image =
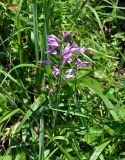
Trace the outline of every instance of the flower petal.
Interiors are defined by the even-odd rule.
[[[91,66],[92,64],[92,62],[83,62],[83,66]]]
[[[71,63],[72,61],[72,59],[73,58],[64,56],[63,59],[62,63],[64,64],[65,63]]]
[[[70,78],[74,77],[74,70],[72,69],[70,69],[66,71],[65,74],[65,78]]]
[[[72,31],[67,31],[64,36],[63,39],[64,42],[67,41],[70,36]]]
[[[59,73],[61,71],[55,66],[54,65],[52,73],[56,78]]]
[[[44,66],[52,64],[53,63],[49,60],[43,60],[42,62],[42,59],[39,63],[42,65],[44,65]]]
[[[76,63],[74,64],[76,64],[78,69],[84,66],[91,66],[93,64],[90,62],[83,62],[79,59],[77,59]]]
[[[77,46],[76,42],[71,42],[71,46],[74,48],[78,48],[78,44]]]
[[[56,41],[52,41],[48,42],[48,44],[49,46],[57,48],[59,45]]]
[[[57,37],[54,35],[48,35],[48,41],[49,39],[53,39],[57,40]]]
[[[79,53],[82,54],[88,49],[84,46],[80,48],[79,49]]]
[[[70,44],[68,42],[68,45],[62,50],[62,54],[67,54],[70,48]]]
[[[47,51],[49,53],[53,55],[56,55],[57,53],[57,51],[52,48],[48,48]]]

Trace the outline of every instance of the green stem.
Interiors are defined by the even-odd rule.
[[[80,8],[76,14],[75,12],[74,16],[77,18],[75,18],[77,22],[78,20],[78,19],[82,11],[82,10],[89,0],[85,0],[87,1],[83,1]]]
[[[17,32],[17,39],[18,47],[19,57],[20,63],[23,63],[23,53],[22,49],[21,36],[21,26],[19,14],[20,14],[23,2],[23,0],[20,0],[18,4],[18,8],[16,16],[16,20]]]
[[[59,76],[57,80],[56,91],[56,96],[55,94],[56,100],[56,108],[57,110],[60,103],[60,99],[61,87],[62,73],[62,69],[63,65],[62,67],[62,61],[61,63],[59,59],[58,69],[59,67],[60,71]],[[53,127],[54,128],[55,128],[57,115],[57,111],[54,111],[53,116],[54,114]],[[61,54],[60,55],[61,57]]]
[[[23,63],[23,55],[22,48],[21,37],[21,33],[20,29],[21,31],[20,22],[19,15],[17,18],[17,33],[18,47],[19,57],[20,63]]]
[[[37,13],[37,4],[36,0],[32,0],[33,10],[33,17],[34,31],[34,37],[35,47],[36,61],[37,63],[39,61],[39,57],[38,48],[39,47],[38,42],[38,26]]]
[[[74,97],[74,101],[76,108],[77,106],[77,101],[78,103],[77,96],[77,80],[76,75],[77,71],[77,67],[76,66],[75,73],[75,77],[74,82],[75,88]]]
[[[39,160],[44,160],[44,112],[42,107],[40,121],[40,125],[39,138]]]
[[[82,10],[88,1],[89,0],[85,0],[87,1],[82,2],[82,4],[80,8],[80,12]]]

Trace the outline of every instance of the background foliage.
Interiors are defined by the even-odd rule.
[[[120,0],[76,0],[37,0],[19,0],[8,1],[1,0],[0,5],[0,94],[0,160],[38,160],[68,160],[89,160],[123,160],[125,157],[125,126],[124,122],[125,118],[125,75],[124,71],[125,61],[125,3]],[[46,51],[47,47],[47,35],[51,34],[58,35],[59,28],[63,36],[67,30],[73,30],[72,38],[76,41],[79,46],[85,46],[89,49],[85,53],[84,60],[91,60],[93,64],[92,67],[86,67],[77,72],[76,85],[74,83],[74,79],[63,79],[59,81],[51,74],[52,70],[52,66],[43,66],[39,64],[39,60],[44,60],[48,58]]]

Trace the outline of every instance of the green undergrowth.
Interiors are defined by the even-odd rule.
[[[0,160],[92,160],[121,160],[125,159],[125,126],[124,122],[125,118],[125,48],[125,3],[120,0],[57,0],[6,0],[8,1],[1,0],[0,3]],[[65,79],[62,75],[58,78],[52,75],[52,65],[44,66],[39,62],[48,59],[52,59],[54,63],[58,63],[59,59],[47,54],[47,35],[55,35],[59,37],[64,36],[67,31],[72,31],[72,35],[68,41],[74,41],[80,46],[85,46],[87,49],[83,55],[82,60],[92,62],[92,66],[85,66],[75,73],[75,78]],[[63,69],[69,69],[74,66],[69,64]],[[67,46],[65,41],[64,46]]]

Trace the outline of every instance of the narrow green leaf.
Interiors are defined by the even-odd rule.
[[[97,147],[93,154],[92,155],[90,159],[91,160],[97,160],[99,156],[107,145],[109,144],[111,140],[107,140],[109,141],[106,141]]]
[[[38,22],[37,17],[38,19],[37,14],[37,1],[36,0],[32,0],[33,12],[33,19],[34,33],[34,37],[35,47],[36,61],[37,63],[39,60],[39,55],[38,50],[39,46],[38,39]]]
[[[46,98],[44,94],[41,94],[30,107],[30,108],[25,115],[23,119],[17,128],[16,132],[19,132],[23,125],[26,121],[32,114],[33,112],[37,110],[40,106],[41,105],[45,102]]]
[[[26,156],[25,152],[20,152],[22,153],[18,153],[15,159],[16,160],[26,160]]]
[[[12,157],[7,155],[8,156],[4,156],[0,157],[0,160],[12,160]]]
[[[12,71],[18,68],[27,67],[33,67],[31,68],[37,67],[33,64],[22,64],[18,65],[14,67],[7,73],[2,70],[0,70],[0,72],[4,74],[5,76],[5,77],[1,83],[1,87],[5,81],[7,77],[9,78],[20,86],[20,85],[17,80],[14,79],[10,74]]]
[[[8,112],[8,113],[0,118],[0,124],[5,121],[9,119],[14,115],[19,112],[20,112],[20,109],[15,109]]]
[[[8,76],[8,78],[19,86],[20,86],[20,83],[15,79],[8,73],[4,72],[6,71],[0,70],[0,73],[4,74],[7,79]],[[2,81],[1,85],[2,87],[2,85],[4,81]]]
[[[39,160],[44,160],[45,159],[44,156],[44,111],[42,107],[41,109],[41,113],[40,122],[39,135]]]
[[[93,90],[99,97],[101,97],[106,106],[110,112],[114,119],[114,120],[118,121],[119,119],[118,115],[116,113],[115,108],[112,103],[111,103],[107,97],[107,95],[106,97],[103,93],[102,87],[101,89],[100,83],[95,80],[96,79],[88,78],[83,78],[85,79],[80,79],[80,86],[84,86],[89,88]]]
[[[119,156],[118,160],[125,160],[125,152],[121,152]]]
[[[95,9],[90,6],[87,7],[94,13],[94,14],[96,18],[96,20],[98,24],[101,31],[102,36],[105,41],[105,34],[103,30],[103,26],[100,19],[98,14]]]
[[[79,145],[77,144],[76,140],[72,139],[71,142],[72,148],[74,152],[78,158],[80,160],[82,160],[82,158],[79,151],[80,149]]]
[[[64,155],[67,159],[68,160],[73,160],[73,159],[69,153],[60,145],[59,144],[55,139],[48,134],[48,138],[56,144],[56,145]]]

